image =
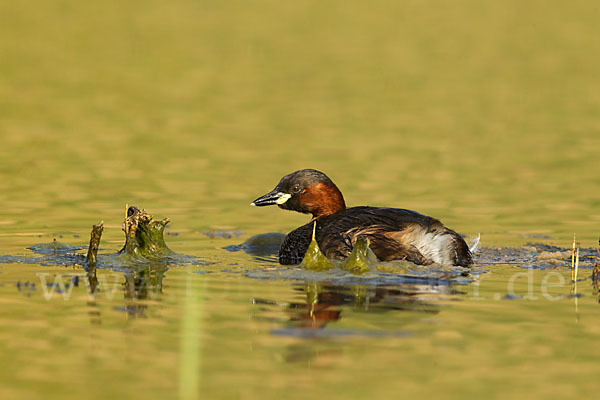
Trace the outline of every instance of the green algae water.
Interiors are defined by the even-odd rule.
[[[597,168],[600,145],[600,43],[597,32],[600,10],[591,2],[516,1],[484,3],[478,1],[328,2],[140,2],[43,0],[0,3],[0,366],[0,397],[8,399],[121,398],[239,399],[372,398],[587,398],[598,392],[600,319],[597,284],[591,278],[600,231],[600,175]],[[447,226],[471,238],[481,234],[481,250],[471,274],[393,264],[379,265],[376,273],[352,274],[343,270],[310,271],[279,265],[272,251],[283,234],[307,222],[307,216],[272,208],[250,208],[249,203],[287,174],[302,167],[323,170],[344,193],[347,204],[409,208],[441,219]],[[122,267],[100,263],[123,247],[124,205],[135,204],[160,219],[169,218],[164,240],[178,258],[161,263]],[[73,255],[85,253],[92,225],[105,221],[95,281]],[[577,283],[572,284],[570,251],[574,232],[582,249]],[[268,233],[259,243],[247,239]]]

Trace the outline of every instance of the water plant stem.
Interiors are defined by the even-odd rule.
[[[97,255],[99,247],[100,240],[103,232],[103,220],[99,223],[94,225],[93,224],[91,233],[90,242],[87,255],[86,260],[88,264],[96,264],[97,260]]]
[[[576,234],[574,234],[573,242],[572,245],[571,270],[571,280],[573,283],[575,279],[574,278],[575,260],[575,256],[576,238]]]

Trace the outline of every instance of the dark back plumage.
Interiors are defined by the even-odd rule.
[[[371,248],[380,261],[403,259],[422,265],[438,262],[466,266],[472,264],[472,256],[466,244],[460,235],[444,226],[439,220],[410,210],[393,208],[361,207],[354,207],[321,217],[289,233],[282,244],[279,254],[280,264],[296,264],[301,262],[312,238],[313,223],[317,223],[315,237],[321,250],[330,259],[344,259],[349,255],[358,237],[365,236],[369,238]]]

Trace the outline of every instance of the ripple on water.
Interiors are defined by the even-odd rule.
[[[403,261],[376,263],[367,274],[358,275],[336,268],[324,271],[313,271],[295,266],[284,266],[277,263],[277,253],[281,242],[285,235],[277,233],[255,235],[240,245],[227,246],[225,250],[232,252],[242,251],[252,256],[260,265],[256,268],[243,271],[247,277],[258,279],[295,280],[310,280],[336,282],[344,284],[402,284],[416,282],[451,282],[459,284],[469,284],[472,276],[484,273],[486,265],[512,265],[523,268],[544,269],[560,267],[571,267],[571,249],[539,243],[529,243],[522,247],[483,247],[476,253],[474,268],[450,267],[437,265],[419,266]],[[76,264],[85,265],[85,245],[72,245],[55,241],[35,244],[27,248],[35,255],[0,255],[0,263],[22,263],[44,265],[60,265],[67,266]],[[196,256],[174,253],[153,260],[126,260],[116,254],[99,254],[97,268],[104,269],[124,270],[149,264],[206,266],[212,264]],[[592,268],[597,258],[597,250],[593,248],[580,249],[579,268],[586,269]]]

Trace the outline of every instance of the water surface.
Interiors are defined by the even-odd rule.
[[[586,0],[562,4],[537,1],[482,4],[476,0],[349,4],[344,2],[288,4],[273,1],[245,2],[80,2],[66,1],[6,2],[0,6],[0,188],[0,397],[5,398],[221,398],[225,399],[434,397],[439,398],[585,398],[598,391],[599,298],[590,278],[599,233],[600,177],[598,173],[600,41],[596,40],[599,12]],[[466,236],[481,234],[483,249],[473,274],[465,277],[433,273],[356,278],[339,273],[306,273],[278,265],[272,255],[226,251],[259,233],[288,231],[307,222],[306,216],[271,208],[249,208],[250,201],[273,188],[282,175],[307,166],[325,171],[343,191],[348,205],[399,206],[432,215]],[[105,220],[101,256],[118,251],[124,242],[121,227],[126,204],[135,204],[159,218],[171,218],[166,238],[170,248],[190,260],[132,270],[101,268],[96,271],[101,291],[90,298],[86,272],[81,265],[41,260],[27,247],[56,240],[71,245],[87,245],[92,224]],[[576,289],[571,283],[570,252],[574,232],[583,250]]]

